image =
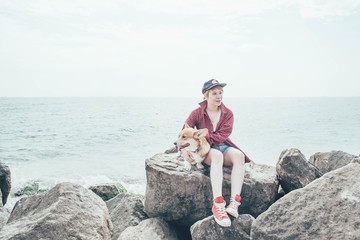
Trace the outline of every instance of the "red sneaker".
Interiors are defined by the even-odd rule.
[[[225,207],[226,203],[223,198],[222,196],[215,198],[213,202],[212,213],[213,211],[215,221],[221,226],[224,227],[229,227],[231,224],[231,222],[226,212]]]
[[[226,209],[227,213],[231,215],[236,218],[237,218],[239,214],[238,213],[238,207],[240,206],[241,196],[239,195],[234,196],[236,197],[231,197],[230,200],[230,202]]]

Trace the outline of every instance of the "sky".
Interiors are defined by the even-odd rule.
[[[0,0],[0,97],[58,97],[111,96],[200,97],[203,82],[214,78],[226,84],[224,95],[234,97],[360,97],[360,0],[226,0],[222,1],[208,0],[184,0],[180,1],[160,0],[31,0]]]

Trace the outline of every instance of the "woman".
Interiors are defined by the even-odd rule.
[[[232,131],[233,123],[233,113],[222,103],[223,89],[226,85],[225,83],[219,83],[216,79],[212,79],[204,83],[202,90],[204,97],[204,101],[199,103],[200,107],[194,110],[190,115],[186,121],[189,126],[198,129],[207,128],[209,132],[205,139],[210,143],[211,149],[203,162],[210,166],[210,174],[213,196],[213,205],[212,209],[216,222],[220,225],[226,227],[230,226],[231,222],[227,213],[238,218],[238,208],[241,199],[240,195],[244,179],[245,168],[244,163],[252,161],[228,138]],[[223,169],[223,165],[232,166],[231,179],[231,196],[229,205],[225,208],[226,204],[222,195]],[[186,161],[192,162],[193,160],[190,152],[182,148],[181,153]]]

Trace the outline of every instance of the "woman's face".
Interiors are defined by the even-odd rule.
[[[212,89],[210,90],[209,91],[209,95],[207,99],[207,102],[212,105],[219,106],[221,105],[223,95],[223,91],[220,89]]]

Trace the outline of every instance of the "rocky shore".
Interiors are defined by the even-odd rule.
[[[2,201],[0,203],[0,239],[110,239],[115,240],[142,239],[251,239],[255,240],[268,239],[360,239],[360,157],[340,151],[316,153],[308,159],[297,149],[286,149],[281,153],[276,166],[269,166],[253,163],[246,164],[245,177],[242,193],[242,203],[239,209],[240,216],[235,219],[231,217],[232,225],[228,228],[221,227],[215,223],[211,212],[212,194],[208,168],[200,170],[195,168],[188,172],[183,169],[183,160],[178,158],[178,154],[170,151],[153,156],[145,161],[147,180],[146,193],[144,197],[137,196],[113,186],[94,186],[88,189],[73,183],[60,183],[48,191],[29,196],[24,195],[15,205],[10,214],[3,208],[11,191],[11,173],[9,168],[0,161],[0,193]],[[228,203],[230,195],[230,177],[231,169],[224,167],[223,196]]]

